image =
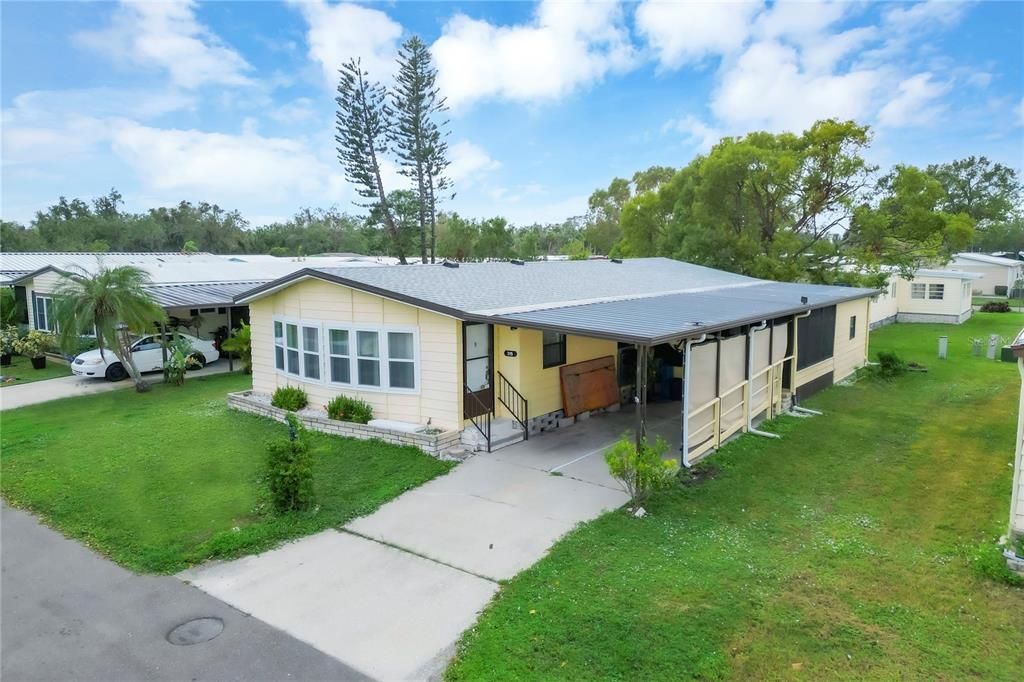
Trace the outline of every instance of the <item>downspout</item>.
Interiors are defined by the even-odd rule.
[[[753,393],[751,381],[753,373],[754,349],[753,336],[755,332],[763,330],[767,328],[767,320],[763,320],[758,327],[750,326],[747,333],[748,339],[747,343],[748,349],[748,368],[746,406],[746,420],[747,432],[759,436],[771,438],[781,438],[778,434],[768,432],[754,429],[752,423],[752,397]],[[768,387],[769,393],[771,390],[770,381]]]
[[[696,343],[702,343],[708,338],[705,332],[698,337],[685,340],[684,369],[681,412],[681,444],[680,449],[682,466],[690,468],[688,441],[689,437],[689,408],[690,388],[692,345]]]
[[[798,321],[810,316],[812,311],[808,310],[805,312],[794,316],[793,321],[793,343],[792,364],[791,391],[791,411],[805,411],[804,408],[797,407],[797,389],[796,380],[799,348],[798,345]]]

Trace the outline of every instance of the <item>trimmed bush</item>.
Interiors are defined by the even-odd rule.
[[[277,512],[282,513],[307,509],[313,504],[313,459],[306,436],[306,431],[294,414],[287,414],[289,437],[275,439],[267,443],[267,480],[273,506]]]
[[[991,301],[983,304],[980,308],[980,312],[993,312],[998,313],[1011,312],[1010,304],[1006,301]]]
[[[285,386],[276,389],[272,395],[271,404],[275,407],[293,412],[301,409],[307,406],[308,402],[307,395],[303,389],[297,387]]]
[[[325,406],[329,417],[336,420],[366,424],[373,418],[373,410],[371,405],[362,399],[339,395],[333,399]]]

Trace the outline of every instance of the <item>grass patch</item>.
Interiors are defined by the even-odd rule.
[[[432,458],[414,448],[309,433],[315,459],[314,482],[317,508],[309,512],[273,515],[261,479],[267,439],[285,434],[285,427],[268,419],[228,410],[224,394],[249,387],[248,375],[215,375],[188,379],[182,388],[158,384],[146,395],[125,390],[63,400],[4,412],[0,434],[0,491],[10,504],[36,512],[50,525],[136,571],[169,573],[212,558],[229,558],[266,549],[283,541],[340,525],[450,469],[451,465]]]
[[[978,314],[963,326],[896,324],[872,333],[872,356],[882,348],[930,368],[889,381],[865,379],[821,392],[807,403],[826,415],[807,419],[783,417],[764,427],[782,434],[780,441],[745,436],[724,447],[671,491],[655,495],[643,520],[616,511],[582,526],[558,543],[546,558],[505,585],[474,627],[466,633],[447,675],[451,679],[774,679],[787,677],[869,679],[1013,679],[1024,664],[1024,591],[999,579],[995,543],[1007,524],[1019,381],[1015,365],[971,357],[969,338],[994,333],[1010,337],[1024,325],[1024,314]],[[937,336],[950,336],[950,359],[936,359]]]
[[[47,357],[47,363],[45,368],[37,370],[32,367],[31,359],[18,355],[13,355],[11,366],[0,368],[0,375],[7,377],[13,377],[12,381],[0,383],[0,388],[62,377],[71,376],[70,368],[67,364]]]

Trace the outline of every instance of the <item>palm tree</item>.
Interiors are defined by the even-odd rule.
[[[114,354],[131,377],[139,393],[149,389],[134,362],[130,350],[133,333],[145,333],[166,319],[166,313],[155,301],[145,287],[151,280],[147,272],[133,266],[101,267],[93,274],[78,266],[70,267],[55,290],[55,316],[60,347],[68,351],[78,348],[81,337],[94,331],[101,356],[106,349]]]

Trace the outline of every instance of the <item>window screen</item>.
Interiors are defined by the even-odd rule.
[[[566,336],[560,333],[544,331],[543,334],[543,367],[548,368],[558,366],[566,363]]]
[[[797,348],[797,369],[802,369],[816,364],[833,356],[836,327],[836,306],[815,309],[808,317],[799,319],[797,330],[798,339]]]

